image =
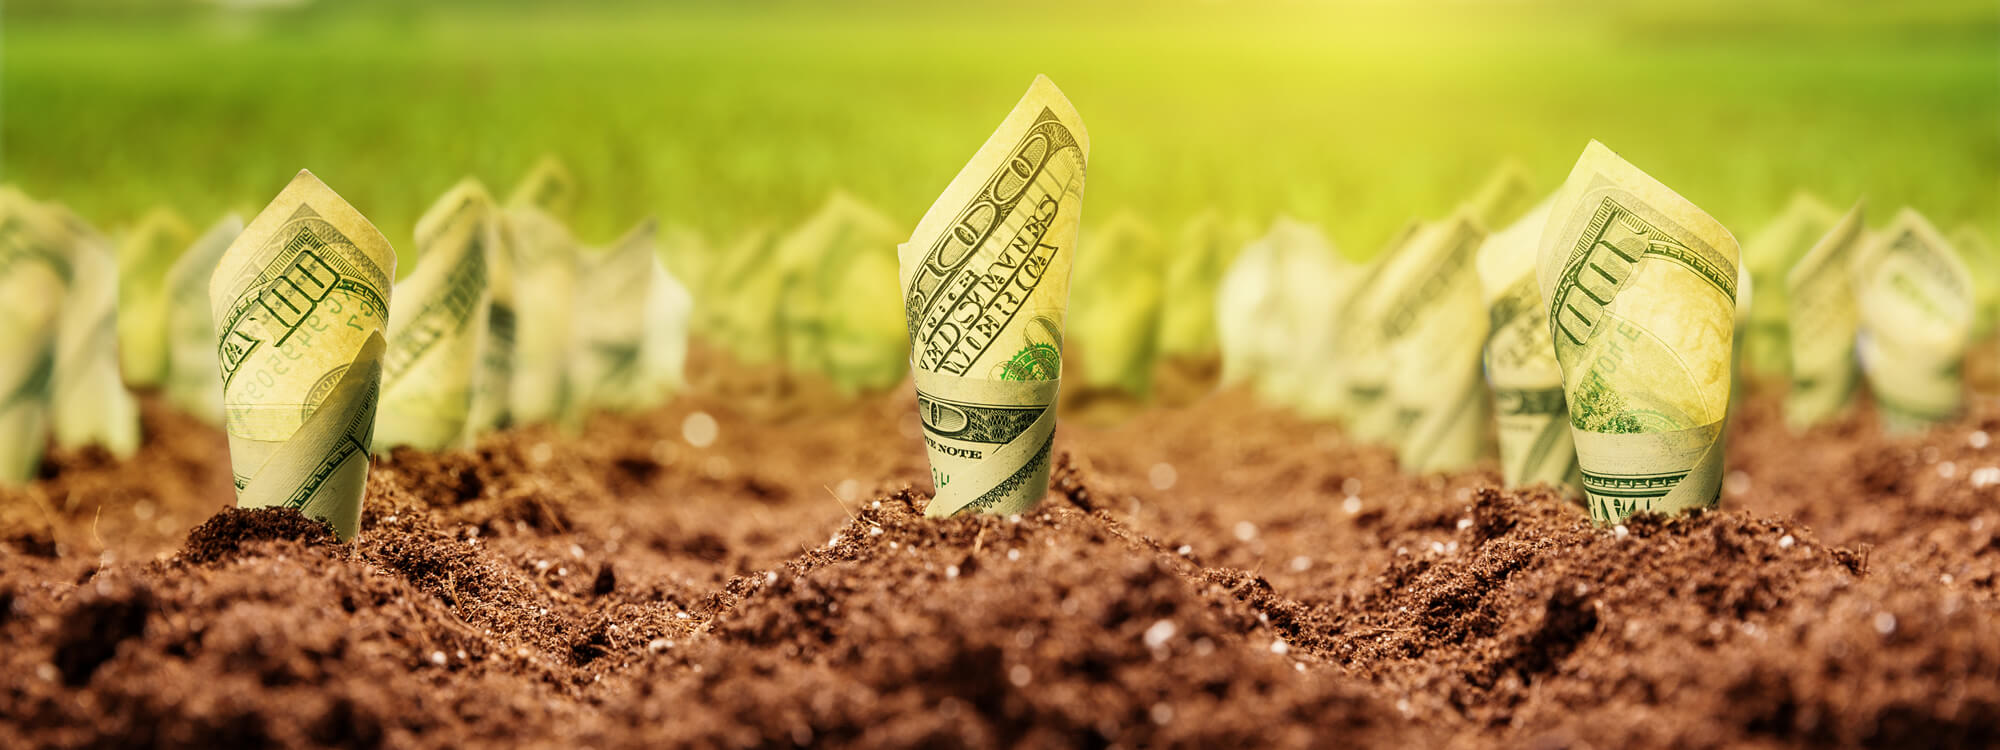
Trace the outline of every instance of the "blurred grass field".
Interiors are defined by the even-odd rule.
[[[908,227],[1039,72],[1053,77],[1080,109],[1093,136],[1086,228],[1128,208],[1168,228],[1208,206],[1263,224],[1282,212],[1322,223],[1348,255],[1367,256],[1408,218],[1446,213],[1504,158],[1520,159],[1545,191],[1556,186],[1587,139],[1600,139],[1716,215],[1741,237],[1757,229],[1798,188],[1842,204],[1864,195],[1881,211],[1913,204],[1946,228],[1965,221],[2000,231],[2000,3],[1712,2],[1189,3],[733,3],[725,6],[319,3],[247,14],[204,6],[13,0],[0,33],[0,175],[114,230],[161,202],[204,224],[226,209],[254,213],[300,168],[311,168],[375,221],[409,260],[411,224],[430,201],[467,173],[503,192],[543,152],[566,159],[583,187],[576,224],[585,241],[606,241],[649,212],[724,239],[751,225],[793,226],[838,187],[870,200]]]

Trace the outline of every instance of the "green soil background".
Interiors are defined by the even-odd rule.
[[[1073,417],[1060,428],[1054,490],[1038,511],[1019,518],[921,519],[928,479],[908,388],[828,407],[811,386],[702,357],[697,388],[656,413],[594,420],[582,439],[535,427],[496,434],[468,453],[396,453],[374,465],[361,536],[343,547],[294,514],[232,510],[221,435],[147,401],[148,444],[124,465],[87,452],[56,456],[41,483],[0,496],[0,743],[9,747],[285,745],[466,746],[1109,746],[1786,747],[1817,745],[1982,746],[2000,738],[2000,497],[2000,403],[1981,397],[1965,420],[1913,438],[1886,439],[1865,411],[1802,436],[1783,428],[1774,393],[1753,394],[1735,422],[1722,511],[1601,529],[1547,491],[1497,491],[1494,469],[1427,478],[1398,474],[1391,455],[1223,391],[1101,427]],[[698,447],[686,425],[713,417],[718,438]]]

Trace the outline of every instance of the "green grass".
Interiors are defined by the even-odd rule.
[[[1367,255],[1407,218],[1446,213],[1504,158],[1518,158],[1551,190],[1589,138],[1604,141],[1746,236],[1801,188],[1840,204],[1864,195],[1882,210],[1913,204],[1946,228],[1970,220],[1996,235],[2000,219],[2000,7],[1990,2],[1874,6],[1832,2],[1762,4],[1650,2],[1609,13],[1588,2],[1472,4],[1093,5],[1076,11],[1059,4],[733,4],[723,9],[641,9],[618,4],[562,13],[536,8],[330,6],[252,18],[203,12],[93,14],[17,1],[6,16],[0,61],[0,178],[70,204],[106,228],[127,225],[152,204],[170,203],[199,224],[230,208],[252,214],[300,168],[311,168],[374,220],[406,255],[415,217],[457,178],[472,173],[503,193],[540,153],[554,152],[571,164],[584,190],[575,223],[585,240],[606,241],[647,212],[724,237],[754,224],[792,226],[836,188],[847,188],[911,225],[1038,72],[1055,78],[1083,114],[1093,139],[1086,225],[1128,207],[1167,227],[1210,205],[1261,223],[1282,212],[1321,222],[1349,255]]]

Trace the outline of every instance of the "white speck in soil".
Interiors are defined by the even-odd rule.
[[[1878,633],[1884,636],[1892,634],[1895,630],[1897,626],[1897,620],[1893,613],[1886,612],[1878,612],[1873,619],[1873,626]]]
[[[1242,542],[1249,542],[1257,538],[1258,530],[1254,523],[1247,521],[1241,521],[1235,524],[1233,531],[1236,538]]]
[[[719,425],[716,419],[704,411],[696,411],[691,413],[683,420],[681,428],[683,438],[694,447],[705,448],[713,444],[719,436]]]

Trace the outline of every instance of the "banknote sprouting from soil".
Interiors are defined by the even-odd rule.
[[[1888,438],[1865,412],[1801,436],[1786,429],[1779,392],[1755,392],[1732,418],[1721,511],[1601,527],[1550,491],[1498,491],[1498,465],[1450,475],[1402,476],[1393,455],[1223,391],[1105,425],[1071,419],[1057,433],[1051,495],[1027,515],[925,520],[930,479],[908,383],[880,396],[833,403],[815,388],[709,359],[691,370],[729,373],[644,416],[596,419],[578,437],[535,426],[494,434],[466,453],[395,452],[375,461],[358,538],[341,545],[324,526],[282,510],[234,510],[225,440],[215,431],[148,398],[145,447],[124,463],[85,451],[55,454],[36,484],[0,495],[0,746],[791,746],[1344,746],[1389,747],[1984,746],[2000,739],[2000,403],[1975,397],[1969,417],[1918,436]]]

